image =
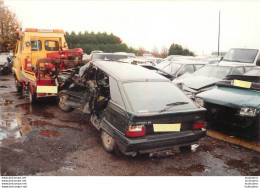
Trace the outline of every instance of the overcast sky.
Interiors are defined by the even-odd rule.
[[[230,48],[237,47],[257,48],[260,49],[260,1],[243,2],[205,1],[201,2],[177,1],[89,1],[37,1],[5,0],[5,4],[16,14],[18,19],[24,28],[60,29],[71,32],[88,31],[113,33],[121,38],[123,42],[132,47],[136,48],[143,47],[148,50],[152,50],[156,46],[160,51],[163,46],[169,48],[172,43],[177,43],[199,55],[206,54],[211,54],[212,51],[217,51],[218,43],[218,26],[219,10],[221,13],[221,24],[220,47],[220,51],[226,51]]]

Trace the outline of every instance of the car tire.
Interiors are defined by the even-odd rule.
[[[65,101],[66,101],[68,96],[68,92],[67,90],[63,90],[59,92],[57,98],[57,102],[60,109],[64,112],[70,112],[74,110],[73,108],[66,105],[65,106]]]
[[[32,105],[33,104],[36,102],[36,97],[35,93],[33,94],[31,89],[31,85],[30,87],[29,85],[28,90],[29,101]]]
[[[15,78],[15,83],[16,91],[18,92],[22,92],[23,87],[22,89],[22,83],[20,81],[19,82],[17,78]]]
[[[101,133],[101,138],[103,145],[104,149],[108,152],[111,153],[115,151],[115,141],[113,137],[109,135],[106,131],[102,130]]]

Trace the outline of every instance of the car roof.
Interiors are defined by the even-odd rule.
[[[122,63],[114,61],[96,61],[92,63],[110,76],[114,77],[114,78],[123,82],[132,82],[145,81],[143,82],[150,81],[169,82],[171,81],[168,79],[158,74],[143,67],[130,64]]]
[[[174,60],[172,61],[171,62],[171,63],[182,64],[199,64],[206,65],[209,63],[197,61],[183,60]]]
[[[205,66],[212,66],[227,67],[255,67],[255,65],[246,63],[230,63],[226,64],[209,64]]]

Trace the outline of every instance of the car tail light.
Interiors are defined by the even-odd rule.
[[[145,136],[145,126],[143,125],[130,125],[126,131],[126,136],[129,137],[138,137]]]
[[[192,127],[192,129],[199,129],[204,128],[204,120],[202,119],[198,120],[195,120],[195,122]]]

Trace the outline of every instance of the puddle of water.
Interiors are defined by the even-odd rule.
[[[3,100],[3,104],[0,104],[0,106],[4,106],[2,105],[7,106],[13,104],[14,100],[12,100],[6,99],[8,100]]]
[[[41,116],[49,119],[54,118],[55,118],[54,114],[49,112],[47,112],[44,110],[44,106],[45,108],[46,106],[39,105],[35,106],[37,105],[33,105],[26,103],[27,104],[22,104],[16,105],[16,107],[21,109],[26,110],[26,114],[33,114],[37,116]]]
[[[23,93],[13,92],[9,92],[14,96],[21,96],[22,94]]]
[[[44,121],[31,121],[21,114],[11,114],[7,113],[6,115],[1,114],[0,118],[0,145],[2,142],[2,140],[8,137],[18,138],[23,137],[36,126],[60,128],[65,128],[80,131],[84,130],[82,129],[68,126],[55,124]],[[62,134],[61,132],[54,130],[50,130],[46,128],[47,129],[44,129],[40,130],[39,134],[46,137],[51,138],[57,138],[61,136]]]
[[[3,119],[3,117],[0,121],[0,144],[2,140],[10,136],[15,137],[13,138],[18,138],[23,136],[28,130],[27,124],[25,123],[21,123],[24,122],[20,119],[23,117],[19,114],[7,114],[8,118],[12,118],[13,116],[13,119]]]
[[[53,137],[56,138],[60,137],[62,134],[62,133],[57,131],[51,130],[41,130],[39,134],[43,136],[45,136],[49,138]]]
[[[245,175],[256,176],[258,176],[260,171],[259,168],[252,168],[250,165],[250,164],[240,160],[231,159],[227,161],[224,162],[232,169],[236,169],[241,172]]]
[[[0,81],[9,81],[11,79],[0,79]]]

